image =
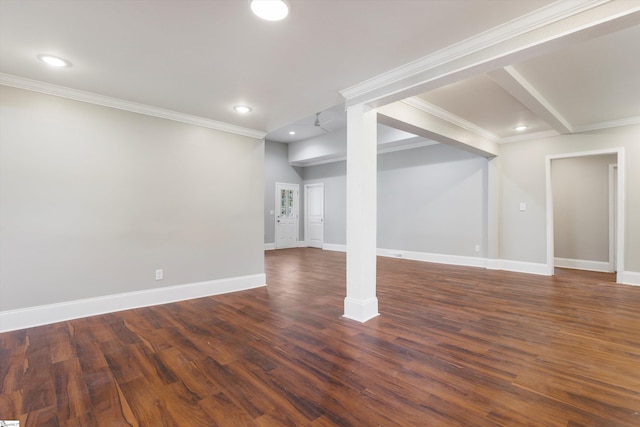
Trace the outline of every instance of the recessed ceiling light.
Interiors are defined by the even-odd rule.
[[[66,67],[70,67],[71,63],[68,61],[64,59],[52,55],[44,54],[40,54],[42,55],[38,55],[38,59],[50,66],[59,68]]]
[[[253,110],[249,107],[244,105],[237,105],[233,107],[236,112],[244,114],[248,113]]]
[[[520,132],[526,130],[528,127],[525,125],[521,125],[517,126],[513,129]]]
[[[294,131],[289,131],[289,135],[294,135],[297,133]]]
[[[251,9],[255,15],[263,19],[271,21],[278,21],[283,19],[289,14],[289,6],[284,0],[251,0]]]

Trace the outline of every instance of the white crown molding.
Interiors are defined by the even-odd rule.
[[[519,36],[533,31],[606,3],[611,0],[578,0],[574,1],[558,1],[539,9],[440,50],[424,57],[379,75],[343,90],[339,92],[347,101],[415,75],[419,74],[504,42]]]
[[[400,101],[419,110],[444,120],[448,122],[499,144],[527,141],[531,140],[557,136],[561,135],[558,131],[552,130],[530,133],[520,134],[508,137],[500,137],[481,127],[417,97],[411,97]],[[640,124],[640,116],[617,120],[607,121],[577,126],[573,126],[572,133],[584,132]]]
[[[573,133],[577,133],[593,131],[618,127],[640,124],[640,117],[632,117],[630,118],[601,122],[590,124],[575,126],[573,128]],[[499,139],[497,143],[502,144],[540,139],[550,137],[558,136],[561,134],[554,130],[546,131],[524,134]]]
[[[543,131],[539,132],[522,134],[516,135],[509,137],[501,138],[498,142],[499,144],[503,144],[517,142],[527,141],[536,139],[540,139],[549,137],[558,136],[561,134],[554,130],[549,130],[547,131]]]
[[[473,133],[499,144],[537,139],[547,137],[560,135],[557,131],[553,130],[519,135],[503,138],[499,137],[491,132],[477,125],[423,100],[417,97],[411,97],[402,101],[402,102],[428,114],[430,114]]]
[[[500,142],[500,137],[485,129],[477,125],[462,118],[417,97],[411,97],[402,101],[402,102],[419,110],[425,112],[471,132],[477,135],[494,142]]]
[[[401,151],[412,149],[420,148],[433,145],[439,144],[438,142],[426,139],[422,139],[421,141],[403,144],[398,145],[389,147],[382,146],[378,146],[378,154],[386,154]]]
[[[491,132],[477,125],[451,113],[418,97],[411,97],[401,101],[402,102],[421,111],[439,118],[459,127],[499,144],[512,143],[552,137],[561,135],[558,131],[552,130],[530,133],[520,134],[508,137],[499,137]],[[603,129],[640,124],[640,117],[632,117],[623,119],[583,125],[573,126],[572,133],[585,132]]]
[[[606,121],[597,123],[575,126],[574,127],[574,132],[585,132],[603,129],[625,126],[630,125],[635,125],[640,124],[640,117],[632,117],[618,120]]]
[[[11,75],[0,73],[0,84],[18,88],[93,104],[141,114],[170,120],[230,133],[257,139],[264,139],[266,132],[251,129],[213,120],[146,105],[70,88]]]
[[[398,143],[395,141],[377,145],[377,153],[378,155],[412,149],[420,148],[438,144],[438,142],[419,137],[415,137],[405,140],[408,142]],[[289,165],[296,167],[308,167],[340,162],[346,161],[346,154],[343,152],[337,152],[332,154],[289,162]]]
[[[346,155],[333,155],[329,156],[323,156],[318,158],[314,158],[307,160],[294,161],[289,163],[291,166],[298,167],[307,167],[320,165],[339,162],[346,161]]]

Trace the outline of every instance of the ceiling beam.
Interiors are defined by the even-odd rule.
[[[640,2],[617,0],[576,0],[563,2],[558,1],[519,18],[397,68],[340,91],[347,105],[366,104],[375,108],[481,74],[532,58],[573,43],[587,40],[639,24],[640,20]]]
[[[573,133],[573,127],[537,90],[534,86],[529,83],[513,66],[509,66],[488,73],[489,77],[511,95],[554,129],[561,134],[566,134]]]
[[[418,97],[410,97],[401,101],[433,116],[438,117],[455,125],[494,142],[501,142],[499,137],[491,132],[477,125],[449,112]]]
[[[495,142],[467,130],[403,102],[397,102],[377,108],[378,122],[382,124],[438,142],[456,147],[482,157],[490,158],[498,155],[498,146]]]

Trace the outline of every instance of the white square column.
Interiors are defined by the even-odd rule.
[[[376,293],[376,244],[377,222],[377,111],[361,104],[347,107],[347,171],[346,178],[347,216],[346,220],[347,236],[347,290],[347,295],[344,304],[344,317],[363,322],[379,315]]]

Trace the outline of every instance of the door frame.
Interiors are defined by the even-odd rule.
[[[545,160],[546,190],[546,220],[547,258],[546,269],[548,275],[554,275],[554,228],[553,197],[551,181],[551,166],[552,160],[558,159],[612,154],[617,154],[618,177],[616,191],[617,196],[616,211],[616,219],[617,225],[616,236],[616,264],[615,269],[617,273],[616,278],[616,283],[623,283],[624,279],[624,246],[625,226],[624,222],[625,206],[625,154],[624,147],[617,148],[571,153],[552,155],[546,155]]]
[[[617,217],[617,201],[618,197],[617,190],[618,168],[617,164],[609,164],[609,244],[609,265],[610,271],[616,271],[617,249],[616,245]]]
[[[299,220],[300,202],[299,204],[300,194],[299,189],[300,185],[295,183],[291,183],[275,182],[275,204],[274,227],[274,243],[275,249],[278,249],[278,224],[280,208],[280,189],[291,189],[295,190],[294,204],[295,216],[295,242],[293,247],[299,246]]]
[[[322,241],[322,245],[324,245],[324,214],[325,210],[324,201],[324,183],[313,183],[311,184],[304,184],[304,228],[305,246],[309,247],[309,237],[308,228],[309,214],[308,203],[309,199],[308,194],[308,187],[322,187],[322,205],[323,209],[322,216],[323,228]]]

